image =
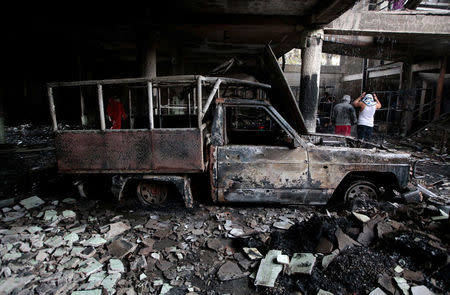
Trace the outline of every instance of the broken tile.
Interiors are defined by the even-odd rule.
[[[370,221],[370,217],[366,216],[366,215],[355,212],[352,212],[352,213],[357,219],[363,223],[365,223],[369,221]]]
[[[96,251],[95,247],[89,246],[85,248],[83,248],[81,252],[79,252],[78,256],[85,259],[89,258],[95,255]]]
[[[121,234],[130,229],[130,226],[121,221],[115,223],[109,224],[109,231],[104,235],[105,239],[109,240],[116,236]]]
[[[10,261],[19,259],[22,255],[22,253],[16,252],[12,252],[10,253],[5,253],[7,254],[3,255],[2,260],[5,261]]]
[[[330,263],[334,260],[334,258],[338,256],[339,253],[338,250],[336,250],[331,253],[332,254],[327,255],[322,258],[322,265],[323,269],[326,269]]]
[[[64,243],[64,241],[62,237],[60,236],[54,236],[44,241],[44,245],[48,247],[54,247],[54,248],[62,246]]]
[[[21,247],[20,245],[19,249],[21,252],[26,253],[30,252],[31,248],[29,244],[30,243],[21,243]]]
[[[44,220],[47,221],[54,221],[58,219],[58,215],[56,211],[52,209],[50,210],[46,210],[44,214]]]
[[[274,262],[276,259],[276,257],[283,253],[279,250],[270,250],[266,255],[261,261],[256,276],[254,284],[258,286],[274,287],[275,282],[279,274],[283,270],[283,266]]]
[[[363,230],[359,235],[357,239],[358,242],[367,247],[368,246],[370,245],[373,240],[375,236],[375,235],[373,231],[373,227],[372,229],[371,226],[367,224],[364,224],[363,226]]]
[[[2,218],[3,223],[4,222],[8,222],[16,220],[25,216],[26,212],[22,212],[12,211],[13,212],[8,212],[3,215],[6,217]]]
[[[368,294],[371,295],[386,295],[386,294],[383,290],[378,287],[377,288],[373,290]]]
[[[334,295],[333,293],[320,289],[319,290],[317,294],[318,295]]]
[[[244,275],[237,264],[233,262],[227,261],[220,267],[217,273],[218,278],[222,281],[226,281],[233,280],[239,278],[240,278]]]
[[[58,248],[53,252],[52,256],[55,257],[61,257],[67,253],[67,250],[61,247],[62,248]]]
[[[47,257],[48,259],[49,254],[45,251],[47,250],[40,250],[37,255],[36,258],[37,261],[44,261]]]
[[[86,246],[98,247],[108,242],[99,235],[94,235],[94,236],[87,240],[83,243],[82,244]]]
[[[79,238],[78,234],[74,233],[70,233],[65,235],[64,240],[68,242],[67,243],[68,245],[72,245],[75,242],[79,240]]]
[[[26,199],[21,200],[19,203],[26,209],[31,209],[42,205],[46,203],[43,200],[36,196],[33,196]]]
[[[0,281],[0,294],[10,294],[15,290],[23,290],[24,286],[34,280],[35,276],[33,275],[27,275],[29,276],[17,277],[10,277]]]
[[[27,231],[31,234],[35,234],[34,233],[42,231],[42,228],[38,226],[29,226],[31,227],[27,227],[26,230]]]
[[[207,242],[207,247],[218,252],[224,249],[225,247],[223,243],[218,239],[209,239]]]
[[[263,255],[259,252],[257,248],[250,248],[244,247],[243,250],[251,260],[258,260],[263,258]]]
[[[125,271],[124,266],[121,260],[119,259],[110,259],[109,261],[108,272],[109,274],[116,273],[120,273]]]
[[[284,265],[289,265],[290,261],[289,263],[289,257],[290,256],[281,254],[279,255],[278,255],[276,259],[277,261],[277,263]]]
[[[81,268],[77,271],[82,273],[86,276],[88,276],[93,273],[98,271],[99,270],[103,267],[103,264],[102,264],[95,259],[93,258],[88,258],[81,266]]]
[[[120,273],[109,274],[101,283],[101,286],[103,286],[109,294],[114,294],[115,292],[115,285],[116,285],[118,280],[120,279],[121,275]]]
[[[384,274],[378,278],[378,283],[382,288],[390,293],[390,294],[394,294],[396,291],[396,290],[392,282],[392,280],[390,276],[386,274]]]
[[[147,278],[147,275],[145,273],[141,273],[139,277],[139,280],[143,280]]]
[[[422,272],[418,271],[413,271],[406,269],[403,272],[403,277],[408,280],[418,283],[423,282],[424,280],[424,276]]]
[[[338,228],[335,233],[336,238],[337,238],[339,250],[341,251],[345,249],[359,244],[347,235],[339,228]]]
[[[137,245],[122,239],[119,239],[112,242],[112,243],[107,246],[109,253],[114,257],[118,258],[122,258],[136,249]]]
[[[69,229],[70,232],[73,233],[79,234],[85,232],[87,225],[81,225],[81,226]]]
[[[426,286],[422,285],[418,286],[415,286],[411,287],[411,294],[414,295],[433,295],[434,293],[429,290]]]
[[[76,213],[74,211],[70,210],[64,210],[62,213],[63,218],[74,218],[76,217]]]
[[[102,289],[92,289],[94,290],[77,291],[72,292],[71,295],[102,295]]]
[[[289,265],[289,270],[290,274],[311,274],[316,260],[316,257],[311,253],[294,253],[294,254]]]
[[[292,222],[284,221],[281,221],[273,223],[273,227],[280,229],[287,230],[294,225],[293,224]]]
[[[235,237],[239,237],[244,235],[245,234],[243,230],[238,228],[234,228],[228,233],[232,236]]]
[[[169,291],[174,287],[169,284],[165,283],[162,286],[161,290],[159,294],[160,295],[165,295],[169,293]]]
[[[397,287],[401,290],[404,295],[409,295],[409,291],[410,287],[405,279],[400,277],[394,277],[394,281],[396,282]]]

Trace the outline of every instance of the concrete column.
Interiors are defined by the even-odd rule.
[[[362,93],[367,91],[368,73],[367,69],[368,67],[368,59],[364,58],[363,61],[362,72],[362,76],[361,93]]]
[[[447,57],[446,57],[441,60],[441,67],[437,86],[436,93],[435,110],[434,115],[434,119],[432,120],[437,120],[439,117],[441,112],[441,108],[443,89],[446,72],[447,61]]]
[[[302,37],[301,60],[302,63],[301,68],[300,95],[299,100],[299,107],[304,118],[306,127],[309,132],[315,132],[316,128],[316,121],[319,93],[320,72],[321,66],[321,60],[324,31],[320,29],[321,30],[313,30],[309,31]]]
[[[148,42],[144,42],[143,52],[142,67],[142,76],[145,77],[152,78],[156,77],[156,44],[155,40],[149,40]]]
[[[413,115],[415,104],[415,98],[416,92],[412,89],[412,67],[410,62],[404,62],[402,66],[402,70],[400,78],[400,83],[399,87],[400,91],[400,97],[402,109],[400,126],[401,130],[401,136],[406,136],[412,127]]]
[[[422,119],[423,112],[424,106],[426,95],[427,81],[423,80],[422,83],[422,87],[420,103],[419,108],[419,119]]]
[[[5,132],[5,119],[4,106],[4,102],[2,94],[0,92],[0,145],[4,144],[6,143]]]

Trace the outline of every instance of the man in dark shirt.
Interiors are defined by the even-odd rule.
[[[334,106],[331,116],[332,123],[335,127],[335,134],[345,135],[346,136],[350,136],[351,129],[351,125],[356,124],[357,121],[356,114],[354,107],[350,103],[351,99],[349,95],[343,95],[342,102]]]

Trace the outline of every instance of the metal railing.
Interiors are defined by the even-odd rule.
[[[155,129],[154,115],[156,110],[160,121],[159,126],[161,129],[161,111],[163,107],[161,104],[161,88],[177,87],[182,86],[190,86],[193,90],[192,96],[195,103],[194,107],[194,111],[196,111],[198,128],[202,128],[202,121],[206,114],[214,97],[220,95],[220,85],[235,85],[247,87],[254,87],[262,89],[270,89],[270,85],[256,82],[228,78],[216,77],[208,77],[196,75],[187,75],[183,76],[174,76],[151,78],[133,78],[83,81],[69,82],[59,82],[47,83],[47,89],[53,130],[57,132],[58,126],[54,96],[54,88],[64,87],[97,86],[97,95],[99,111],[100,126],[100,130],[105,131],[106,129],[104,104],[103,93],[103,86],[108,85],[132,84],[147,88],[149,129]],[[213,85],[212,91],[209,94],[203,107],[202,108],[203,98],[203,87]],[[190,102],[190,95],[188,95],[189,101],[186,106],[189,114],[191,109]],[[85,110],[83,106],[81,109],[81,118],[85,117]],[[156,89],[156,95],[154,95],[154,89]],[[156,104],[154,103],[156,98]]]

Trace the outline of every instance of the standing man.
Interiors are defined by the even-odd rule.
[[[351,125],[356,124],[357,120],[356,117],[356,113],[354,107],[350,103],[351,99],[349,95],[344,95],[341,102],[335,105],[332,111],[331,116],[331,120],[335,128],[335,134],[350,136],[351,130]]]
[[[376,110],[382,107],[375,93],[371,94],[366,94],[366,92],[363,92],[360,97],[358,97],[353,103],[353,105],[356,109],[357,107],[361,108],[359,114],[357,125],[357,134],[359,139],[367,141],[371,140],[374,123],[374,117]]]
[[[112,123],[112,125],[111,129],[121,129],[122,119],[126,119],[127,117],[123,105],[117,96],[112,96],[114,97],[110,98],[108,103],[107,110],[107,114],[109,119]]]

